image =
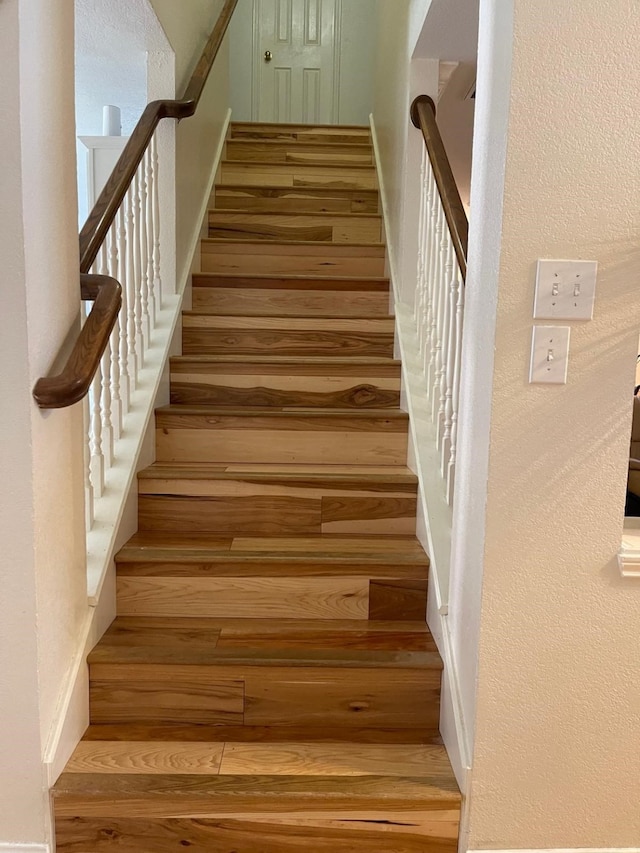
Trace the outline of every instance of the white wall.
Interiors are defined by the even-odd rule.
[[[375,55],[377,33],[377,0],[342,0],[339,20],[340,46],[339,124],[367,125],[374,101]],[[252,121],[252,82],[254,61],[261,61],[261,57],[254,55],[253,36],[254,0],[241,0],[238,4],[230,30],[231,39],[230,80],[231,102],[234,121]]]
[[[176,138],[177,153],[176,168],[177,203],[177,246],[176,261],[178,283],[185,283],[191,264],[190,254],[194,236],[199,232],[203,205],[207,203],[207,179],[213,168],[217,147],[226,122],[229,105],[229,38],[226,37],[211,74],[196,115],[179,123]],[[176,97],[182,95],[223,6],[223,0],[190,0],[188,17],[184,13],[184,6],[172,0],[150,0],[171,45],[175,51]]]
[[[461,62],[454,71],[444,92],[437,105],[437,122],[463,204],[469,211],[472,162],[475,100],[466,97],[476,78],[476,66],[475,62]]]
[[[387,207],[387,243],[394,268],[393,273],[399,297],[411,300],[415,288],[418,217],[417,177],[420,171],[422,138],[411,122],[409,113],[412,100],[418,94],[428,94],[435,98],[437,91],[437,61],[411,61],[411,15],[414,8],[413,0],[379,0],[378,33],[376,52],[375,97],[373,115],[379,151],[381,175]]]
[[[0,599],[0,692],[2,723],[0,730],[0,842],[44,843],[47,839],[49,810],[41,760],[86,610],[84,546],[81,414],[79,407],[46,413],[37,409],[30,393],[36,378],[49,372],[56,353],[78,317],[79,299],[75,189],[73,73],[73,1],[52,4],[44,0],[7,0],[0,5],[0,52],[3,58],[3,83],[0,101],[2,147],[5,164],[0,195],[0,248],[8,286],[3,288],[0,327],[3,403],[0,424],[3,478],[0,487],[3,593]]]
[[[75,38],[76,136],[102,135],[102,107],[111,104],[121,108],[123,137],[130,135],[147,103],[147,52],[168,51],[170,48],[147,0],[75,0]],[[81,143],[77,143],[79,225],[84,224],[88,215],[86,149]]]
[[[640,267],[638,204],[640,173],[634,167],[640,153],[636,96],[640,83],[637,5],[633,0],[583,0],[579,6],[546,0],[483,0],[478,83],[476,160],[472,190],[472,230],[469,266],[464,386],[460,430],[463,437],[458,469],[468,472],[460,485],[454,586],[455,638],[468,713],[476,713],[469,842],[471,849],[637,848],[640,831],[639,795],[640,663],[637,653],[640,592],[637,582],[621,578],[615,561],[621,538],[638,325],[637,290]],[[535,263],[537,257],[592,258],[600,262],[595,320],[573,325],[567,386],[536,386],[527,384]],[[476,657],[478,661],[477,697],[474,705]]]

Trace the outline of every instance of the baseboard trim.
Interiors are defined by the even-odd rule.
[[[509,849],[503,850],[493,850],[472,848],[468,850],[468,853],[640,853],[640,847],[619,848],[609,847],[595,847],[591,848],[547,848],[521,849],[513,850]]]
[[[50,853],[50,846],[45,844],[26,844],[6,842],[0,842],[0,853]]]
[[[390,218],[388,197],[383,174],[381,168],[381,160],[379,143],[374,115],[370,114],[369,118],[374,152],[374,159],[378,179],[380,199],[387,258],[387,262],[392,288],[393,299],[392,310],[399,301],[399,293],[397,285],[399,275],[394,247],[388,236]]]
[[[203,236],[203,230],[209,207],[210,198],[223,155],[232,114],[231,108],[229,107],[223,126],[216,150],[211,173],[207,182],[206,191],[197,221],[198,225],[194,231],[183,269],[177,283],[178,293],[182,294],[186,288],[193,271],[193,260],[198,250],[198,245]]]

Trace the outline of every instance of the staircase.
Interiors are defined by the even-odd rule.
[[[193,278],[193,309],[184,313],[183,354],[171,361],[171,404],[156,411],[157,462],[139,475],[139,530],[117,557],[117,618],[89,658],[91,725],[53,791],[58,850],[67,853],[167,853],[191,848],[194,853],[409,853],[456,850],[460,796],[438,731],[441,661],[425,623],[428,560],[414,536],[418,481],[406,467],[408,423],[400,404],[400,368],[395,361],[376,178],[369,129],[236,124],[231,127],[202,252],[202,273]]]

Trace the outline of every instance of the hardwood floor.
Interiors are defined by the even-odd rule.
[[[183,315],[183,353],[170,363],[171,403],[156,411],[156,461],[138,476],[138,531],[116,555],[117,618],[89,656],[91,724],[53,791],[58,851],[65,853],[174,853],[188,847],[195,853],[455,853],[461,798],[438,732],[442,662],[426,623],[429,560],[415,537],[418,483],[407,463],[408,418],[400,408],[400,363],[394,360],[394,334],[370,135],[367,128],[233,124],[230,129],[220,181],[212,195],[208,238],[202,241],[202,272],[193,277],[193,307]]]

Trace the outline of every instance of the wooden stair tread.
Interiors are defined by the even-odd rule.
[[[209,479],[232,480],[237,479],[276,482],[306,483],[315,480],[333,484],[359,484],[363,483],[395,486],[401,484],[417,485],[418,479],[407,467],[400,466],[368,470],[366,466],[276,465],[219,466],[214,463],[194,465],[179,463],[154,463],[138,473],[139,480],[152,479]]]
[[[224,217],[231,216],[242,218],[259,218],[264,217],[288,219],[301,217],[328,218],[335,218],[349,220],[382,220],[382,215],[378,213],[346,212],[325,213],[310,211],[295,211],[289,212],[262,210],[239,210],[235,208],[216,207],[208,210],[209,215]],[[249,187],[241,187],[244,189],[249,189]],[[263,187],[260,189],[267,189]]]
[[[269,726],[191,725],[176,723],[159,724],[140,721],[135,723],[119,724],[91,724],[83,736],[83,741],[130,741],[193,742],[222,743],[227,742],[256,743],[309,742],[320,743],[419,744],[443,746],[441,737],[421,728],[399,730],[399,729],[368,727],[348,729],[328,726],[315,729],[292,726],[286,728]]]
[[[328,776],[341,777],[378,776],[401,777],[414,775],[420,778],[445,777],[451,774],[446,752],[441,745],[391,744],[355,744],[289,740],[285,742],[268,744],[227,741],[157,741],[151,745],[143,741],[108,741],[82,740],[64,770],[68,773],[81,773],[178,775],[188,773],[200,776]]]
[[[340,148],[351,145],[355,147],[373,149],[372,145],[366,138],[362,141],[353,143],[337,142],[328,135],[326,141],[318,142],[306,140],[289,140],[269,139],[259,140],[242,138],[240,139],[230,139],[226,142],[231,142],[235,145],[252,145],[259,144],[288,147],[292,142],[303,149],[306,146],[314,147],[321,146]]]
[[[233,677],[242,677],[242,671],[254,667],[321,669],[335,669],[442,670],[442,661],[428,634],[425,650],[413,651],[413,634],[407,633],[406,640],[409,650],[405,649],[405,632],[386,632],[390,638],[386,648],[368,649],[366,641],[369,631],[376,645],[382,645],[374,625],[356,620],[340,620],[340,629],[332,635],[317,631],[317,620],[297,620],[295,629],[287,631],[286,620],[279,620],[278,630],[269,632],[260,627],[252,630],[252,619],[242,620],[243,644],[237,643],[238,627],[230,632],[237,642],[225,642],[230,631],[221,620],[198,617],[187,618],[175,617],[118,617],[88,657],[93,679],[101,676],[94,668],[120,664],[137,665],[224,668],[231,668]],[[361,648],[354,648],[348,639],[351,632],[356,634]]]
[[[401,367],[401,361],[389,358],[358,356],[339,357],[329,358],[321,356],[292,356],[212,355],[203,354],[201,355],[186,355],[172,356],[171,361],[177,363],[189,362],[203,365],[214,364],[229,365],[286,366],[294,367],[299,366],[314,366],[335,369],[341,366],[347,367],[351,366],[376,367]]]
[[[64,773],[53,788],[53,795],[58,816],[159,817],[168,813],[172,816],[207,816],[256,812],[276,814],[300,809],[303,802],[306,810],[316,812],[398,810],[405,812],[427,808],[454,809],[459,807],[461,798],[450,772],[445,774],[404,777],[373,776],[339,777],[332,776],[222,775],[203,776],[163,774],[92,774]]]
[[[367,164],[351,163],[345,164],[339,163],[314,163],[313,161],[295,162],[287,163],[287,162],[252,160],[240,160],[224,158],[221,162],[221,166],[232,166],[237,168],[238,166],[257,167],[262,167],[269,170],[274,169],[290,170],[292,168],[296,168],[301,167],[305,169],[334,169],[347,172],[352,170],[357,172],[366,171],[377,175],[375,164]],[[225,185],[223,181],[218,185]]]
[[[360,250],[367,250],[367,252],[374,250],[384,253],[385,244],[381,242],[323,243],[312,241],[278,239],[270,242],[255,240],[241,240],[234,238],[222,238],[209,237],[201,239],[201,244],[205,245],[230,246],[237,245],[239,250],[245,251],[254,243],[256,248],[266,254],[275,254],[279,247],[286,247],[290,250],[308,248],[328,250],[332,253],[345,254],[351,256],[363,254]]]
[[[219,319],[224,328],[232,328],[233,321],[246,322],[249,329],[260,328],[261,321],[270,324],[273,320],[286,327],[292,321],[301,320],[307,325],[325,325],[331,322],[343,324],[344,328],[349,329],[359,322],[370,322],[382,325],[392,335],[395,327],[395,320],[392,316],[382,317],[374,315],[350,315],[346,317],[342,315],[326,315],[318,316],[303,314],[280,315],[272,314],[249,315],[245,314],[219,314],[212,310],[202,309],[192,309],[182,311],[182,317]],[[303,324],[296,324],[295,328],[304,328]],[[336,328],[341,328],[338,324]]]

